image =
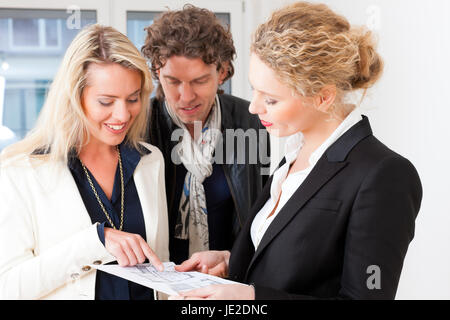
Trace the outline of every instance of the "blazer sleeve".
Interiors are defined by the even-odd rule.
[[[21,176],[19,172],[7,170],[0,168],[0,175],[0,299],[39,299],[66,284],[75,280],[74,275],[81,277],[87,273],[83,268],[97,260],[105,262],[113,260],[100,241],[97,232],[97,226],[94,224],[58,243],[43,252],[38,252],[36,228],[33,227],[36,222],[32,211],[22,189],[20,184],[14,182]],[[25,195],[29,198],[33,195]]]
[[[383,160],[367,174],[361,185],[354,202],[349,219],[345,241],[344,261],[341,279],[341,288],[339,294],[331,299],[394,299],[396,292],[404,260],[409,244],[414,236],[415,220],[420,207],[422,196],[422,189],[419,177],[413,165],[407,160],[399,156],[394,156]],[[317,299],[317,297],[291,294],[277,290],[255,285],[255,299]]]
[[[354,203],[347,230],[343,271],[341,282],[341,294],[350,298],[369,299],[394,299],[404,261],[408,247],[414,236],[416,217],[419,211],[422,197],[422,188],[418,174],[413,165],[406,159],[399,156],[383,159],[367,176],[361,186]]]

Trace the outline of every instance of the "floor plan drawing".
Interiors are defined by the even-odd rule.
[[[92,265],[93,268],[112,274],[148,287],[170,295],[175,295],[179,292],[186,291],[215,284],[219,284],[236,283],[232,281],[218,277],[198,272],[179,272],[175,270],[175,264],[172,262],[164,262],[164,271],[158,271],[151,263],[141,264],[130,267],[121,267],[117,264],[103,265]]]

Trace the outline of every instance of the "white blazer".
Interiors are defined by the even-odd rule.
[[[108,253],[98,237],[96,224],[92,223],[67,164],[62,162],[57,164],[34,160],[28,158],[10,165],[0,165],[0,299],[95,299],[96,271],[88,265],[111,262],[115,259]],[[164,161],[161,152],[154,146],[142,143],[151,153],[142,157],[133,175],[136,187],[141,203],[145,224],[147,242],[161,260],[166,262],[169,258],[168,239],[168,222],[164,175]]]

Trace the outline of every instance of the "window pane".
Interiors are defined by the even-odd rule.
[[[142,46],[144,45],[147,34],[144,29],[153,23],[153,22],[161,12],[157,12],[127,11],[127,35],[137,48],[141,50]],[[228,27],[230,24],[230,13],[215,13],[218,19],[222,22],[224,26]],[[231,94],[231,78],[221,86],[225,93]]]
[[[80,29],[69,29],[66,22],[73,13],[68,13],[64,10],[0,9],[0,78],[4,79],[4,85],[0,87],[0,150],[8,144],[23,138],[29,130],[33,127],[44,102],[47,91],[68,46]],[[83,9],[80,13],[80,28],[96,22],[96,11]]]
[[[51,47],[52,46],[58,46],[59,42],[58,35],[58,29],[59,31],[58,24],[58,20],[56,19],[49,19],[45,20],[45,35],[46,45]]]
[[[153,23],[153,20],[157,17],[160,12],[133,12],[129,11],[131,12],[127,12],[127,35],[134,44],[140,51],[144,44],[147,33],[144,29]]]
[[[29,46],[34,47],[39,46],[39,28],[38,19],[12,19],[11,32],[12,30],[12,46],[21,46],[25,47]]]

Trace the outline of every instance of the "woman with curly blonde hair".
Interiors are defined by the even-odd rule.
[[[353,28],[344,17],[336,14],[325,5],[299,2],[275,11],[268,21],[258,27],[252,41],[249,79],[253,89],[253,98],[248,111],[257,115],[270,134],[287,138],[285,157],[271,177],[252,211],[231,252],[223,251],[198,253],[178,267],[178,271],[193,269],[221,275],[250,285],[237,284],[212,286],[181,294],[185,298],[240,299],[394,299],[408,246],[414,235],[415,219],[419,211],[422,195],[420,179],[414,167],[408,160],[391,150],[374,137],[367,117],[363,116],[348,97],[353,92],[366,90],[377,81],[383,71],[383,63],[375,48],[372,32],[361,28]]]
[[[52,84],[35,128],[21,141],[5,149],[0,158],[0,299],[153,299],[153,292],[149,289],[94,269],[90,266],[116,261],[123,266],[134,265],[148,260],[162,268],[160,259],[168,259],[168,234],[164,179],[164,161],[157,147],[142,142],[146,133],[149,100],[152,84],[146,61],[126,36],[110,27],[91,25],[80,31],[69,47]]]

